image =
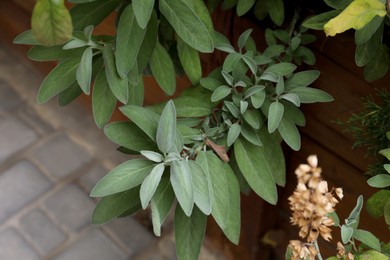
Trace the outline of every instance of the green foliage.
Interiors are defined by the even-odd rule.
[[[383,167],[386,162],[385,158],[378,155],[380,151],[390,147],[390,140],[387,138],[386,133],[390,127],[390,93],[386,90],[379,90],[377,93],[377,100],[370,96],[363,99],[363,108],[361,112],[354,114],[345,122],[339,122],[344,126],[346,131],[355,139],[353,147],[362,147],[366,149],[366,155],[375,159],[375,162],[368,168],[367,173],[368,175],[387,174]]]
[[[67,39],[48,43],[31,31],[27,31],[16,38],[14,43],[34,45],[27,55],[35,61],[55,61],[59,64],[45,77],[38,94],[38,102],[43,103],[58,95],[60,105],[66,105],[82,94],[91,95],[93,115],[97,126],[104,129],[106,137],[119,146],[118,151],[139,156],[114,168],[96,184],[91,193],[92,197],[102,197],[93,214],[93,224],[102,224],[114,218],[130,215],[141,209],[151,207],[153,230],[156,236],[161,236],[161,228],[171,209],[175,208],[175,232],[178,259],[197,259],[205,232],[207,216],[211,215],[231,243],[238,244],[240,236],[240,192],[254,192],[271,204],[277,204],[277,185],[284,186],[286,182],[285,161],[281,145],[282,138],[293,150],[299,150],[301,143],[298,126],[305,126],[305,117],[299,106],[304,103],[327,102],[334,100],[329,94],[309,86],[319,77],[319,71],[298,69],[301,64],[314,65],[315,54],[305,46],[315,40],[315,36],[296,30],[297,17],[293,19],[288,29],[267,29],[265,35],[267,47],[259,52],[251,35],[253,29],[248,29],[239,36],[236,50],[225,36],[215,31],[208,8],[215,7],[219,1],[209,1],[207,7],[203,0],[135,0],[131,1],[111,0],[71,0],[75,4],[68,14],[59,15],[64,19],[57,23],[57,16],[52,25],[65,27],[73,25],[73,30],[55,37]],[[256,17],[264,20],[267,15],[279,27],[285,22],[285,7],[282,0],[224,0],[221,8],[235,8],[240,17],[253,10]],[[143,75],[153,76],[162,90],[175,99],[143,108],[144,91]],[[211,53],[215,48],[227,53],[224,63],[203,79],[200,52]],[[93,29],[112,13],[117,15],[114,35],[97,35]],[[185,72],[193,86],[176,95],[176,75]],[[108,123],[118,103],[120,111],[131,121]],[[45,0],[38,0],[38,8]],[[364,41],[366,33],[358,37]]]
[[[351,28],[355,29],[355,41],[356,45],[355,58],[356,65],[360,67],[364,67],[364,78],[369,82],[377,80],[385,76],[388,71],[389,63],[389,49],[384,41],[383,35],[385,34],[384,25],[388,23],[388,17],[386,9],[385,1],[381,0],[368,0],[340,1],[326,0],[325,3],[335,10],[319,14],[306,20],[303,24],[305,27],[317,30],[324,30],[327,36],[333,36],[338,33],[341,33]]]

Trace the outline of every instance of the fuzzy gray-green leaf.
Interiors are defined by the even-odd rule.
[[[192,3],[185,0],[160,0],[160,11],[174,28],[176,33],[188,44],[195,49],[201,52],[212,52],[214,48],[213,37],[210,33],[206,25],[198,15],[192,5]]]
[[[152,73],[159,85],[162,89],[167,95],[174,95],[176,88],[176,76],[174,67],[173,62],[166,49],[158,42],[157,42],[154,50],[152,54],[150,62],[150,66]]]
[[[272,133],[278,128],[279,124],[283,117],[284,111],[284,107],[282,103],[278,102],[272,102],[269,108],[268,117],[268,132],[271,133]]]
[[[139,187],[135,187],[135,188],[122,192],[105,197],[100,200],[96,206],[93,213],[92,218],[92,224],[98,225],[106,223],[114,218],[118,217],[125,212],[135,213],[137,211],[141,209],[141,204],[139,198]]]
[[[268,202],[272,204],[276,204],[277,200],[277,193],[275,181],[273,176],[271,163],[273,163],[271,158],[271,161],[267,160],[264,154],[264,150],[262,147],[256,146],[239,137],[234,144],[235,157],[240,170],[248,183],[253,190],[262,198]]]
[[[140,192],[140,197],[143,210],[144,209],[146,209],[156,190],[160,182],[163,173],[165,168],[164,163],[160,163],[160,164],[155,165],[148,176],[146,176],[141,185]]]
[[[189,166],[187,161],[179,160],[177,161],[172,161],[171,163],[170,180],[176,197],[180,206],[183,210],[187,216],[191,216],[194,206],[194,192],[193,183]]]
[[[132,5],[128,5],[123,11],[120,17],[117,31],[116,42],[116,48],[115,57],[116,65],[119,75],[123,78],[127,78],[127,75],[132,68],[136,66],[137,56],[144,38],[146,30],[141,28],[136,21]]]
[[[116,106],[117,100],[111,91],[107,81],[106,74],[103,67],[99,72],[95,80],[94,85],[92,96],[92,107],[93,115],[96,125],[101,128],[108,122]]]
[[[198,259],[203,240],[204,239],[207,221],[207,217],[196,207],[194,207],[194,210],[191,216],[186,215],[180,207],[176,207],[174,223],[175,236],[176,246],[176,252],[178,259],[185,260],[193,260]]]
[[[154,166],[154,163],[148,160],[142,159],[133,159],[123,163],[116,167],[112,170],[97,183],[91,192],[90,196],[95,197],[101,197],[117,193],[134,188],[142,183],[146,176],[150,173]]]
[[[162,178],[159,185],[151,201],[151,209],[152,215],[153,231],[156,236],[161,236],[161,227],[164,221],[169,213],[175,198],[173,190],[168,178]]]
[[[146,28],[147,25],[152,13],[155,0],[133,0],[132,2],[136,19],[138,23],[141,28]]]
[[[103,53],[103,57],[105,66],[105,70],[108,84],[109,84],[111,90],[117,99],[124,104],[126,104],[128,100],[128,80],[120,77],[117,71],[115,63],[115,58],[113,50],[111,45],[106,45],[104,48]]]
[[[197,162],[189,160],[188,162],[190,169],[194,186],[194,201],[196,206],[206,215],[210,215],[212,210],[212,187],[209,172],[205,172]]]
[[[79,85],[85,94],[89,95],[90,93],[90,89],[92,73],[92,66],[93,52],[92,48],[87,48],[84,52],[81,58],[81,60],[76,72],[76,78]]]
[[[156,141],[159,148],[163,153],[168,153],[172,151],[176,136],[176,112],[174,104],[171,99],[166,105],[160,117],[157,130],[156,137]]]
[[[72,57],[58,64],[46,77],[42,83],[39,90],[37,99],[38,103],[42,103],[46,102],[76,82],[76,72],[78,65],[80,61],[78,57]]]

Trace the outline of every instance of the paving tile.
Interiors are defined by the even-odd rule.
[[[28,106],[25,106],[18,110],[18,116],[25,122],[34,128],[38,133],[39,134],[44,135],[48,133],[53,132],[54,130],[53,126],[50,125],[49,122],[44,121],[41,116],[38,115],[36,110],[35,109]]]
[[[38,255],[16,231],[16,230],[10,228],[0,232],[0,259],[9,260],[38,260],[40,259]]]
[[[33,201],[50,188],[51,184],[33,164],[27,161],[21,161],[10,168],[1,174],[0,175],[0,223],[19,210]]]
[[[108,224],[107,225],[121,240],[128,248],[134,255],[139,254],[143,250],[149,247],[155,243],[156,239],[148,230],[132,218],[128,217],[126,218],[116,219]]]
[[[21,150],[35,141],[38,137],[36,133],[30,128],[18,119],[14,117],[0,116],[0,162],[4,160],[8,157],[17,152]]]
[[[53,260],[117,260],[128,259],[125,253],[111,240],[100,230],[96,228],[94,228],[79,240],[74,243],[68,248],[67,248]]]
[[[65,241],[67,237],[50,219],[42,210],[37,209],[24,216],[21,220],[21,230],[30,240],[34,245],[46,255],[47,254],[60,244]]]
[[[49,140],[43,145],[38,148],[34,153],[34,155],[40,163],[42,163],[51,174],[59,178],[63,177],[71,173],[85,164],[91,160],[91,155],[82,147],[74,142],[65,134],[61,134]]]
[[[74,185],[71,184],[66,186],[45,201],[45,205],[50,212],[53,213],[58,220],[69,228],[76,231],[79,230],[89,224],[90,224],[92,214],[95,204],[81,189]]]
[[[104,176],[108,173],[108,170],[106,169],[101,165],[95,165],[90,171],[79,178],[79,181],[81,185],[85,188],[87,192],[90,192],[97,182]]]
[[[18,95],[8,84],[3,81],[0,80],[0,111],[9,110],[13,109],[19,106],[22,102],[21,98]]]

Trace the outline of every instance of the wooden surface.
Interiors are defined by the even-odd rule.
[[[375,88],[388,88],[389,74],[383,79],[370,84],[363,80],[363,71],[354,64],[354,52],[355,48],[352,36],[345,34],[332,38],[325,38],[322,32],[317,32],[318,40],[312,47],[316,51],[317,63],[312,68],[321,70],[321,77],[315,82],[314,87],[325,90],[335,98],[335,102],[323,104],[313,104],[302,106],[307,118],[307,126],[300,128],[302,139],[302,149],[298,152],[293,152],[289,149],[285,149],[287,164],[288,178],[287,187],[279,189],[279,202],[277,207],[271,206],[252,194],[250,197],[243,196],[241,201],[242,215],[242,233],[239,246],[235,246],[228,242],[214,222],[209,220],[208,227],[208,235],[213,241],[215,246],[225,251],[228,258],[245,260],[254,259],[283,259],[285,247],[290,239],[297,238],[297,230],[289,225],[289,210],[287,200],[296,185],[294,170],[299,164],[304,162],[309,154],[317,154],[323,171],[323,177],[329,181],[330,186],[344,187],[345,197],[337,207],[337,211],[343,220],[354,206],[359,195],[363,193],[365,200],[377,190],[368,187],[363,173],[367,167],[369,160],[365,158],[363,150],[351,150],[353,139],[334,121],[347,119],[351,114],[360,111],[362,107],[362,98],[375,93]],[[24,9],[19,8],[9,1],[0,1],[0,29],[3,39],[10,43],[12,38],[29,27],[29,21],[28,4],[24,3]],[[238,20],[230,13],[219,13],[213,17],[216,25],[216,29],[234,40],[246,29],[254,25],[243,19]],[[373,220],[363,209],[363,215],[360,227],[369,230],[383,239],[388,241],[390,234],[383,219]],[[212,70],[216,65],[221,64],[224,55],[219,52],[216,56],[202,55],[205,72]],[[148,97],[149,102],[158,102],[167,98],[162,92],[158,90]],[[255,27],[254,34],[256,41],[260,42],[260,46],[264,46],[264,37],[261,29]],[[103,32],[112,31],[113,16],[98,28]],[[270,233],[275,234],[278,244],[270,246],[263,237]],[[322,247],[324,256],[334,253],[331,245],[324,243]],[[35,63],[46,73],[54,64]],[[15,46],[15,48],[25,53],[28,46]],[[188,81],[183,80],[178,86],[183,87],[188,86]],[[152,81],[148,81],[145,85],[148,89],[153,85]],[[333,244],[340,238],[334,237]]]

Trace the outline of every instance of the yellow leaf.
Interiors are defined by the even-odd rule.
[[[372,20],[377,15],[382,17],[386,15],[386,8],[384,4],[378,0],[354,0],[336,17],[328,21],[324,26],[324,30],[327,36],[334,36],[338,33],[341,33],[347,30],[352,28],[357,30],[362,28]]]
[[[64,4],[64,0],[38,0],[34,7],[32,15],[31,24],[33,34],[36,39],[43,45],[47,46],[51,46],[60,45],[65,43],[71,39],[73,30],[72,21],[70,14],[68,10]]]

